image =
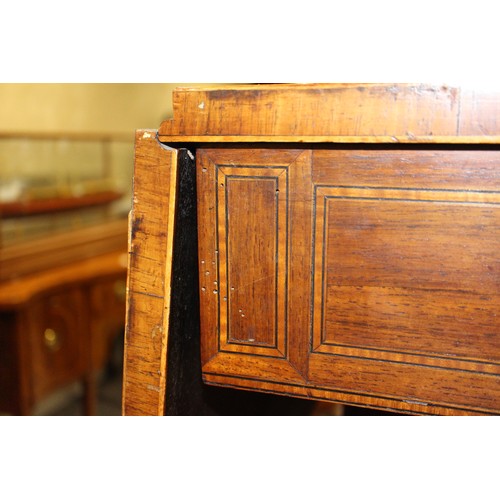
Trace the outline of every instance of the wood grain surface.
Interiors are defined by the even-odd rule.
[[[344,394],[399,400],[391,405],[408,411],[408,405],[419,405],[419,412],[451,411],[500,412],[500,354],[498,309],[500,304],[500,259],[497,252],[500,239],[500,195],[499,152],[475,150],[455,151],[449,157],[445,151],[379,150],[300,150],[256,149],[198,149],[199,208],[200,262],[204,270],[210,261],[210,275],[200,277],[202,358],[205,380],[261,390],[269,383],[276,383],[286,393],[311,397],[307,389],[334,391],[338,399],[348,401]],[[277,175],[286,179],[286,190],[271,182]],[[279,197],[286,196],[284,213],[278,212]],[[284,340],[283,348],[273,350],[275,338]],[[282,308],[284,313],[277,318],[276,311]],[[285,263],[287,272],[278,272]]]
[[[157,142],[155,131],[139,131],[136,136],[136,148],[133,205],[129,220],[129,269],[127,289],[127,318],[125,338],[125,357],[122,412],[126,415],[160,415],[164,413],[164,406],[166,379],[166,362],[171,290],[172,253],[177,182],[177,151],[165,148]]]
[[[83,259],[89,259],[118,251],[123,251],[127,246],[127,218],[120,218],[80,229],[62,232],[46,237],[40,237],[33,241],[28,241],[0,247],[0,282],[18,279],[25,276],[51,269],[59,268],[64,265],[78,264]]]
[[[160,140],[170,142],[326,142],[443,143],[499,143],[500,136],[500,93],[442,85],[420,84],[375,83],[371,84],[319,84],[228,86],[205,88],[178,88],[173,93],[173,119],[164,121],[159,128]]]
[[[134,211],[131,216],[131,239],[125,414],[165,414],[166,343],[170,297],[166,278],[172,268],[170,224],[176,210],[173,193],[178,150],[188,146],[196,159],[199,292],[201,329],[200,363],[205,386],[215,386],[342,403],[414,414],[451,415],[500,414],[499,318],[500,268],[498,253],[500,207],[500,93],[442,85],[418,84],[316,84],[308,85],[247,85],[175,90],[173,118],[160,124],[157,138],[175,149],[163,150],[152,136],[143,141],[139,132],[136,160]],[[193,370],[194,357],[181,361],[169,362],[181,374]],[[184,201],[194,200],[194,194],[186,189]],[[150,334],[161,325],[161,336]]]

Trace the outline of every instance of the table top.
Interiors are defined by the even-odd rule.
[[[163,142],[218,142],[349,143],[430,144],[500,144],[500,92],[447,85],[382,83],[362,84],[274,84],[240,85],[203,88],[177,88],[173,93],[173,118],[163,122],[158,129],[158,138]]]
[[[0,310],[14,309],[21,306],[31,299],[48,290],[99,278],[127,273],[128,254],[125,249],[89,258],[30,274],[21,278],[8,280],[0,283]]]

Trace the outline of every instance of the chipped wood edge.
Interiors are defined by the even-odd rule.
[[[158,142],[155,130],[139,130],[136,134],[133,201],[132,209],[129,215],[129,241],[125,341],[122,405],[122,416],[163,415],[165,411],[165,397],[167,374],[167,354],[171,293],[172,259],[177,182],[177,150],[165,147]]]

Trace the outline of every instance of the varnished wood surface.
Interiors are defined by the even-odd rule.
[[[446,151],[366,150],[332,151],[253,149],[199,149],[198,158],[199,199],[201,328],[204,380],[225,385],[262,389],[270,382],[290,394],[308,395],[306,388],[328,391],[341,401],[353,401],[346,394],[394,400],[390,407],[419,412],[500,412],[500,347],[498,310],[500,303],[500,262],[497,250],[500,233],[500,190],[499,151],[459,151],[448,156]],[[266,183],[278,178],[283,180],[280,190],[275,180],[271,194]]]
[[[168,338],[171,292],[172,255],[177,185],[177,150],[164,148],[157,140],[155,131],[138,131],[136,138],[133,205],[129,220],[129,269],[127,291],[127,319],[126,326],[123,394],[123,415],[160,415],[164,413],[165,399],[167,342]]]
[[[77,230],[61,232],[53,235],[6,246],[0,248],[0,282],[19,279],[25,276],[43,272],[49,269],[60,268],[65,265],[77,264],[83,260],[115,252],[120,252],[127,248],[127,231],[128,227],[126,218],[119,218]],[[68,267],[74,272],[74,268]]]
[[[33,401],[39,401],[52,390],[83,377],[88,365],[86,358],[89,344],[87,334],[89,318],[86,314],[85,296],[82,290],[77,287],[63,289],[58,293],[52,294],[48,300],[36,300],[30,305],[29,314],[23,316],[24,327],[29,334],[24,340],[29,342],[30,346],[31,378],[31,396]],[[52,349],[46,345],[43,333],[48,328],[52,329],[57,334],[57,344]]]
[[[173,119],[162,122],[158,132],[161,140],[169,143],[180,142],[307,142],[422,143],[500,143],[500,93],[444,85],[387,83],[383,84],[330,84],[262,85],[203,88],[178,88],[173,93]]]
[[[183,194],[178,201],[175,218],[175,235],[173,243],[172,266],[171,311],[168,331],[167,348],[167,381],[165,389],[165,415],[173,416],[208,415],[212,416],[243,415],[307,415],[312,413],[316,402],[270,394],[235,390],[230,388],[209,386],[203,382],[201,370],[200,333],[199,281],[197,237],[197,202],[195,162],[187,150],[181,148],[178,152],[178,191]]]
[[[125,321],[126,279],[126,274],[122,273],[113,279],[104,276],[94,281],[90,289],[88,298],[90,314],[89,315],[89,329],[92,335],[91,342],[91,358],[92,370],[97,372],[99,368],[105,365],[113,348],[113,342],[118,338],[123,338],[124,325]]]
[[[126,249],[93,257],[69,264],[30,274],[18,279],[13,279],[0,282],[0,310],[8,310],[21,307],[32,299],[46,291],[105,277],[125,276],[127,272],[127,256]]]
[[[178,89],[174,94],[174,117],[159,126],[159,140],[175,148],[187,146],[196,158],[198,182],[199,284],[201,323],[201,363],[205,384],[342,403],[400,412],[445,415],[499,414],[500,410],[498,350],[498,219],[500,127],[498,121],[500,102],[499,93],[424,84],[327,84],[323,85],[257,85],[202,89]],[[129,315],[129,346],[140,347],[142,360],[126,369],[125,377],[139,382],[124,414],[165,414],[165,392],[167,373],[165,349],[150,332],[155,323],[165,325],[162,342],[168,339],[170,325],[156,299],[169,308],[171,296],[162,288],[155,294],[133,295],[129,289]],[[136,149],[136,206],[146,199],[160,200],[137,212],[149,219],[147,225],[131,225],[132,239],[141,244],[143,262],[131,267],[131,277],[162,275],[173,263],[166,249],[165,222],[175,216],[175,204],[171,202],[171,177],[176,149],[166,154],[151,143],[148,161],[152,168],[138,167],[145,159],[143,147]],[[176,370],[189,371],[197,361],[195,356],[168,361]]]
[[[125,303],[116,286],[125,282],[127,271],[127,254],[124,250],[101,255],[27,275],[17,279],[0,282],[0,410],[15,415],[30,415],[38,403],[53,391],[73,382],[85,381],[85,415],[95,415],[97,374],[104,366],[111,352],[111,342],[122,334],[125,320]]]
[[[304,206],[303,195],[307,196],[296,180],[307,176],[304,166],[310,162],[310,152],[298,150],[274,151],[245,150],[238,152],[222,150],[198,150],[198,200],[201,316],[202,332],[214,332],[203,336],[202,349],[202,360],[207,363],[218,351],[257,354],[257,358],[246,357],[242,361],[242,369],[249,362],[248,370],[262,369],[263,373],[272,372],[297,383],[303,382],[303,376],[295,367],[305,368],[305,355],[308,341],[304,336],[289,334],[308,327],[309,321],[308,312],[298,307],[307,291],[308,277],[304,267],[290,268],[290,240],[305,238],[308,230],[301,221],[311,207]],[[272,196],[260,199],[260,204],[254,204],[245,211],[239,209],[238,187],[226,182],[233,176],[240,183],[257,186],[263,180],[274,179]],[[301,246],[293,246],[299,261],[307,262],[310,250]],[[214,330],[220,317],[220,338]],[[263,224],[270,216],[273,222],[266,228]],[[290,191],[291,182],[297,183],[297,191]],[[286,361],[289,353],[293,362],[293,366]],[[247,224],[247,216],[257,223]],[[257,224],[261,229],[255,235]],[[288,301],[295,306],[288,308]]]

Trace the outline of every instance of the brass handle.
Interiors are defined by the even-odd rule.
[[[56,331],[50,328],[47,328],[44,332],[44,342],[46,347],[53,351],[57,351],[60,347],[60,337]]]

